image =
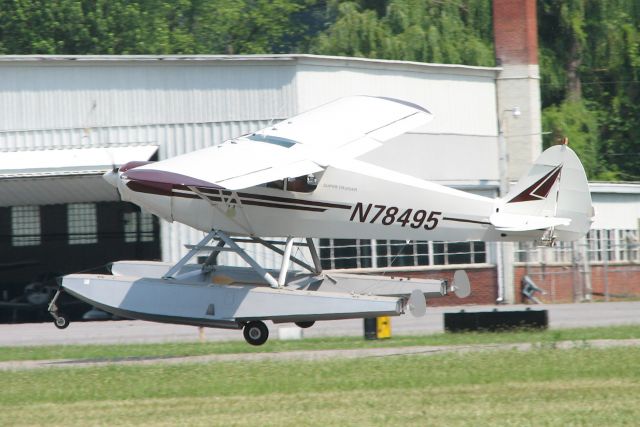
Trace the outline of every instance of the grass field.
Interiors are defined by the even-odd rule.
[[[559,425],[637,425],[640,418],[640,347],[596,349],[587,344],[571,350],[557,350],[552,344],[557,341],[578,341],[602,338],[639,338],[639,327],[614,327],[554,331],[493,334],[442,334],[420,337],[396,337],[388,341],[368,342],[353,338],[279,342],[275,340],[258,350],[243,343],[179,344],[121,346],[83,346],[0,349],[3,360],[69,357],[77,358],[185,355],[250,351],[276,351],[317,348],[357,348],[369,346],[439,345],[510,342],[536,342],[541,344],[536,351],[501,351],[440,354],[428,356],[395,356],[315,361],[281,361],[224,362],[174,365],[161,364],[138,366],[114,365],[95,367],[0,371],[0,426],[45,425],[179,425],[264,426],[435,425],[452,426],[511,425],[524,426]]]
[[[188,425],[255,426],[442,425],[532,425],[637,425],[640,415],[640,348],[591,349],[587,347],[573,350],[542,349],[530,352],[505,351],[427,356],[399,356],[351,360],[337,359],[319,362],[233,362],[180,365],[124,366],[118,365],[96,368],[47,369],[1,372],[0,425]]]
[[[431,345],[463,345],[524,342],[550,344],[560,341],[580,341],[594,339],[619,339],[640,338],[640,326],[636,325],[622,326],[513,332],[497,333],[473,333],[457,334],[443,333],[419,336],[406,336],[398,335],[388,340],[366,341],[359,337],[330,337],[297,341],[282,341],[271,339],[265,345],[258,347],[250,346],[243,341],[211,342],[200,343],[196,342],[154,344],[90,345],[74,345],[31,347],[0,347],[0,362],[14,360],[77,359],[106,359],[136,357],[163,357],[260,352],[276,352],[296,350],[346,349],[380,347],[422,346]]]

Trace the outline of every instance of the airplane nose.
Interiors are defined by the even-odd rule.
[[[131,161],[123,165],[121,165],[118,169],[114,164],[114,168],[110,171],[104,174],[103,173],[103,178],[113,186],[118,188],[119,177],[120,173],[124,173],[129,170],[133,169],[137,167],[152,163],[148,161]]]
[[[117,170],[113,170],[106,172],[103,176],[103,177],[108,183],[117,188],[118,186],[118,182],[119,178]]]

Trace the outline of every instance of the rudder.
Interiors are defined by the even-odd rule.
[[[587,177],[581,162],[573,150],[566,145],[557,145],[549,148],[542,153],[527,173],[499,203],[499,212],[501,217],[528,217],[533,226],[552,229],[554,238],[563,241],[573,241],[579,239],[587,233],[593,221],[594,211],[588,185]]]

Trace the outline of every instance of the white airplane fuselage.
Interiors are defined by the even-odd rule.
[[[179,185],[167,186],[160,190],[138,183],[131,185],[123,173],[118,180],[118,188],[123,199],[135,203],[144,209],[169,221],[176,221],[205,232],[215,229],[236,235],[415,240],[444,240],[453,241],[476,240],[494,241],[499,240],[528,240],[542,237],[543,230],[511,234],[498,231],[490,224],[489,217],[496,209],[496,200],[453,189],[417,179],[412,183],[406,185],[365,176],[330,167],[321,175],[316,189],[309,193],[282,190],[263,186],[258,186],[239,191]]]

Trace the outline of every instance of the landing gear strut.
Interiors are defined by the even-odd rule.
[[[59,329],[66,329],[69,325],[69,320],[67,316],[59,311],[56,304],[57,300],[61,294],[62,290],[58,289],[52,300],[49,305],[48,310],[52,316],[54,320],[54,325]]]
[[[266,325],[261,321],[251,321],[244,326],[243,333],[245,339],[249,344],[257,346],[264,344],[267,340],[269,335],[269,331]]]

